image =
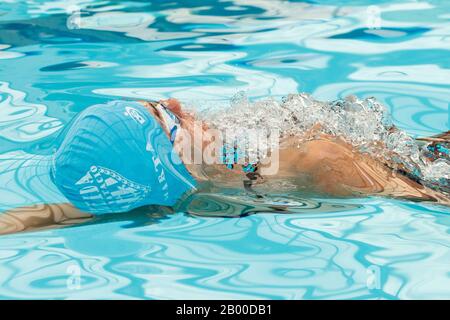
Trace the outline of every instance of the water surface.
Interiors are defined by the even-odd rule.
[[[234,94],[242,90],[251,98],[281,97],[289,93],[308,92],[318,99],[330,100],[354,94],[362,98],[374,96],[387,106],[396,125],[413,135],[427,135],[449,130],[450,64],[450,7],[448,1],[378,1],[374,8],[371,1],[266,1],[262,0],[206,1],[146,1],[80,0],[60,1],[38,0],[9,0],[0,2],[0,210],[38,203],[64,201],[56,191],[48,187],[45,162],[54,147],[54,138],[76,114],[90,105],[121,97],[157,99],[175,97],[199,110],[205,107],[225,108]],[[450,298],[450,264],[449,209],[441,206],[375,198],[353,199],[300,199],[294,213],[258,213],[239,218],[189,216],[183,213],[163,214],[149,210],[120,215],[68,228],[0,236],[0,298],[47,298],[70,299],[86,298],[161,299],[401,299]],[[227,212],[226,202],[202,210]]]

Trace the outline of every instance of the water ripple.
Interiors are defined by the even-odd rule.
[[[8,83],[0,81],[0,138],[11,140],[17,142],[28,142],[37,140],[47,136],[59,130],[62,126],[62,122],[58,119],[49,117],[45,115],[47,109],[45,105],[37,104],[32,104],[25,101],[25,93],[10,88]]]
[[[432,134],[449,129],[449,70],[450,30],[447,1],[396,2],[379,0],[380,27],[367,26],[370,13],[367,1],[318,1],[310,2],[245,0],[187,2],[83,0],[58,1],[36,0],[3,0],[0,6],[0,210],[45,202],[65,202],[48,177],[49,154],[54,146],[53,136],[79,112],[90,105],[116,97],[160,99],[170,96],[179,98],[195,108],[227,106],[232,95],[243,90],[252,98],[281,96],[299,91],[311,92],[318,99],[331,100],[352,94],[362,97],[374,96],[388,107],[396,125],[415,135]],[[272,213],[267,206],[244,206],[210,197],[208,204],[198,194],[197,202],[190,204],[191,215],[183,213],[168,214],[145,207],[133,213],[101,218],[69,228],[0,236],[0,298],[122,299],[219,299],[411,299],[450,298],[449,255],[449,210],[445,207],[375,198],[353,199],[302,199],[295,195],[284,195],[291,203],[290,212]]]

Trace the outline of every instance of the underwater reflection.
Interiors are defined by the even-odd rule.
[[[189,215],[203,217],[211,217],[238,218],[260,213],[296,214],[317,213],[336,213],[361,208],[358,204],[329,203],[322,201],[298,198],[292,195],[278,195],[259,197],[251,195],[229,195],[218,193],[195,193],[174,208],[155,205],[144,206],[125,213],[118,213],[95,216],[81,212],[69,204],[40,204],[8,210],[0,215],[0,235],[22,232],[28,232],[60,228],[102,224],[114,222],[128,222],[122,228],[132,228],[155,224],[166,219],[171,215],[178,213],[185,213]]]
[[[179,210],[195,216],[210,217],[242,217],[260,213],[296,214],[338,212],[347,211],[360,208],[362,206],[355,204],[335,203],[317,200],[310,198],[300,198],[293,195],[275,195],[265,196],[261,198],[248,195],[229,195],[217,193],[196,193],[187,201],[180,205]]]

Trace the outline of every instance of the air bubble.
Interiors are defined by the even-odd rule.
[[[353,95],[330,102],[324,102],[316,100],[310,95],[306,93],[293,94],[283,97],[280,102],[271,98],[251,102],[244,92],[240,92],[231,99],[230,107],[226,111],[220,110],[210,110],[202,114],[202,118],[210,123],[214,127],[226,133],[231,132],[232,138],[238,147],[246,150],[257,159],[265,158],[269,149],[278,147],[278,144],[269,144],[264,147],[253,148],[257,143],[256,138],[248,134],[248,129],[264,130],[269,136],[272,130],[278,130],[279,138],[294,136],[299,137],[299,143],[307,137],[314,140],[315,136],[309,134],[313,128],[319,128],[320,132],[344,139],[362,153],[367,153],[394,167],[413,173],[419,178],[433,183],[441,179],[448,179],[450,163],[445,160],[432,162],[427,159],[424,152],[419,143],[405,132],[393,126],[392,120],[385,106],[373,97],[361,99]]]

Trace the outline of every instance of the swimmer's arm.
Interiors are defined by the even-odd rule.
[[[15,208],[0,214],[0,235],[25,231],[28,231],[53,227],[61,227],[68,223],[73,224],[84,222],[92,218],[92,215],[82,212],[70,204],[63,203],[61,204],[38,204],[26,207]]]
[[[289,147],[284,150],[280,150],[280,163],[281,169],[288,168],[293,175],[305,174],[311,177],[312,182],[318,191],[339,196],[366,195],[377,195],[408,199],[414,201],[431,201],[450,205],[449,199],[440,193],[423,186],[403,175],[396,174],[382,163],[358,152],[345,143],[323,137],[321,139],[304,142],[300,147]]]

